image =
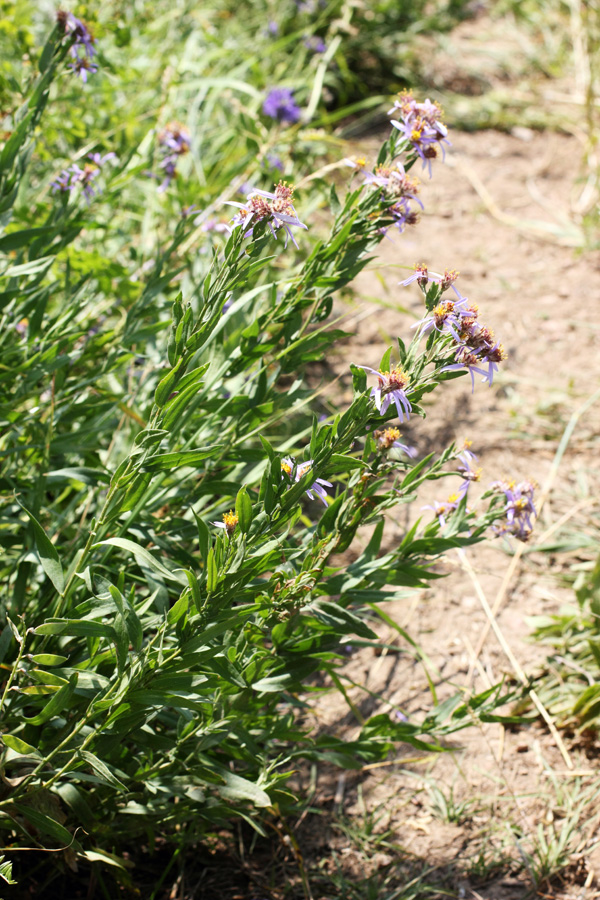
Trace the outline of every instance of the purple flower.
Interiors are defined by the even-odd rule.
[[[80,78],[84,84],[87,83],[88,74],[95,74],[98,70],[97,65],[93,64],[85,57],[77,57],[73,62],[68,64],[67,68],[70,68],[76,76]]]
[[[461,461],[462,465],[458,466],[458,470],[461,474],[463,480],[458,492],[461,495],[466,494],[471,483],[480,481],[482,469],[481,467],[473,468],[471,464],[472,460],[478,459],[470,450],[466,449],[458,455],[458,459]]]
[[[100,173],[103,166],[108,160],[117,158],[113,152],[103,155],[97,152],[87,155],[90,162],[85,164],[82,169],[77,163],[72,164],[69,168],[62,171],[51,184],[53,190],[72,193],[78,185],[82,187],[83,192],[89,202],[99,192],[93,186],[95,180]]]
[[[214,218],[212,218],[203,222],[201,226],[201,231],[209,233],[209,232],[220,233],[229,233],[229,227],[226,222],[222,222]]]
[[[293,92],[287,88],[273,88],[267,95],[263,103],[262,111],[265,115],[282,122],[286,122],[292,124],[300,120],[301,114],[301,110],[294,101]]]
[[[459,275],[458,271],[446,269],[443,274],[432,272],[423,264],[415,264],[413,274],[403,281],[399,283],[402,286],[407,286],[416,281],[418,285],[422,290],[426,290],[428,284],[438,284],[441,289],[441,293],[444,293],[450,286],[460,300],[466,300],[454,285],[454,283]]]
[[[504,493],[505,499],[504,522],[492,528],[497,535],[504,534],[511,534],[520,540],[526,542],[529,538],[533,529],[532,517],[537,515],[533,498],[536,485],[530,481],[524,481],[517,484],[513,481],[497,481],[492,484],[492,490],[498,493]]]
[[[443,503],[436,501],[435,500],[433,505],[427,505],[422,507],[422,509],[429,509],[433,510],[438,519],[440,527],[445,527],[447,516],[457,509],[461,499],[458,494],[453,494],[448,497],[448,500]]]
[[[327,49],[327,46],[323,40],[323,39],[317,36],[309,36],[304,39],[303,43],[308,50],[313,53],[325,53]]]
[[[293,188],[281,181],[276,187],[274,193],[255,189],[248,195],[246,204],[241,204],[234,201],[226,201],[228,205],[238,207],[240,211],[234,217],[231,222],[231,228],[242,227],[246,236],[252,235],[254,226],[263,220],[267,222],[272,234],[276,239],[276,230],[283,227],[286,232],[285,247],[290,237],[296,247],[299,247],[291,231],[289,226],[300,227],[307,230],[307,226],[300,221],[293,204]]]
[[[376,376],[379,384],[371,390],[371,396],[380,414],[384,415],[393,400],[395,404],[400,421],[409,420],[412,408],[406,394],[406,389],[409,384],[409,378],[400,366],[394,366],[388,371],[375,370],[367,366],[355,364],[359,368]]]
[[[313,462],[312,460],[302,463],[296,463],[291,457],[284,457],[281,461],[281,469],[283,474],[296,483],[311,469]],[[326,507],[328,505],[326,500],[327,494],[325,487],[333,487],[332,483],[318,477],[306,492],[310,499],[314,499],[314,494],[316,494]]]
[[[383,430],[376,430],[373,435],[377,442],[378,449],[384,451],[392,448],[396,448],[401,450],[412,459],[418,454],[415,448],[404,444],[399,441],[400,433],[399,429],[395,427],[389,427]]]
[[[442,111],[440,107],[428,99],[421,103],[417,102],[410,92],[403,91],[389,113],[399,113],[400,121],[391,119],[391,124],[398,130],[406,141],[410,143],[417,154],[423,160],[423,167],[427,168],[431,177],[431,161],[438,156],[438,145],[445,156],[444,144],[449,144],[446,126],[441,122]]]
[[[279,34],[279,25],[274,19],[268,22],[266,31],[269,36],[275,37]]]
[[[85,24],[71,13],[60,10],[57,13],[57,22],[66,35],[72,39],[72,44],[69,50],[69,54],[73,61],[68,66],[83,82],[87,82],[88,73],[95,73],[99,68],[91,62],[96,53],[95,45],[95,39]]]
[[[176,170],[178,159],[189,151],[191,142],[190,135],[186,127],[177,122],[170,122],[162,129],[158,136],[159,147],[163,157],[159,165],[163,172],[164,178],[158,188],[159,193],[165,192],[177,174]]]

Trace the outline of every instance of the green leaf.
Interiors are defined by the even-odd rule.
[[[231,772],[224,771],[220,773],[226,784],[216,787],[223,798],[230,800],[250,800],[256,807],[263,808],[268,807],[272,804],[268,794],[256,784],[242,777]]]
[[[32,661],[37,665],[48,666],[58,666],[68,661],[68,657],[54,654],[39,653],[41,654],[36,654],[31,657]]]
[[[214,548],[211,547],[208,554],[206,567],[207,577],[207,590],[209,594],[214,592],[218,584],[218,569],[215,558],[215,553]]]
[[[61,619],[51,619],[36,628],[34,633],[43,635],[64,634],[76,636],[104,637],[114,643],[115,638],[115,632],[111,625],[89,620]]]
[[[177,363],[163,378],[159,383],[155,392],[155,403],[161,409],[167,402],[176,385],[182,376],[186,365],[185,359],[182,356]]]
[[[12,885],[17,883],[12,877],[12,862],[8,861],[4,862],[5,856],[0,854],[0,877],[7,883]]]
[[[238,516],[238,523],[240,530],[243,534],[247,533],[251,524],[253,516],[252,506],[252,502],[246,491],[245,485],[237,494],[235,506],[236,515]]]
[[[168,453],[158,454],[150,458],[142,465],[142,469],[146,471],[170,471],[185,466],[194,467],[199,462],[213,455],[222,445],[217,444],[209,446],[186,451],[177,451]]]
[[[126,790],[126,786],[115,776],[105,763],[92,753],[86,750],[81,750],[79,754],[82,759],[84,759],[101,778],[112,787],[121,791]]]
[[[77,850],[81,850],[81,846],[71,833],[62,825],[44,813],[21,801],[15,801],[15,805],[27,821],[39,831],[50,836],[51,838],[59,843],[63,849],[70,847]]]
[[[44,723],[60,713],[72,700],[78,679],[78,674],[74,673],[70,678],[68,683],[59,689],[52,697],[40,713],[32,717],[23,717],[23,721],[33,725],[39,725]]]
[[[101,541],[93,545],[92,549],[101,546],[113,546],[127,551],[133,554],[137,562],[140,567],[148,567],[159,574],[164,578],[173,582],[180,584],[184,583],[183,576],[176,573],[170,570],[155,558],[150,552],[133,541],[123,538],[116,537]]]
[[[40,753],[36,748],[14,735],[5,733],[1,737],[3,743],[9,748],[20,755],[40,757]]]
[[[64,575],[61,563],[56,549],[47,536],[44,530],[34,515],[27,510],[21,503],[20,505],[28,516],[33,526],[36,547],[44,571],[51,581],[58,593],[62,594],[64,590]]]

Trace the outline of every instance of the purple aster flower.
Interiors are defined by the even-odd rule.
[[[291,226],[300,227],[307,230],[307,226],[300,221],[293,204],[293,188],[281,181],[276,187],[274,192],[269,192],[256,189],[249,193],[246,204],[241,204],[234,201],[226,201],[228,205],[238,207],[240,211],[234,217],[231,223],[231,228],[242,227],[246,236],[252,235],[254,226],[261,221],[266,221],[274,237],[276,237],[276,230],[283,227],[286,232],[285,247],[290,237],[296,247],[299,247],[291,231]]]
[[[373,435],[377,442],[378,449],[383,451],[395,448],[402,450],[407,455],[411,458],[415,458],[417,454],[416,449],[399,441],[400,435],[399,429],[395,427],[389,427],[383,430],[376,430]]]
[[[71,181],[71,172],[67,169],[63,169],[50,184],[53,190],[53,191],[66,192],[72,190]]]
[[[427,505],[422,507],[422,509],[429,509],[433,510],[438,519],[441,528],[445,527],[446,523],[446,519],[451,513],[457,509],[461,499],[458,494],[451,494],[446,502],[442,503],[435,501],[433,505]]]
[[[98,67],[85,57],[76,57],[73,62],[68,64],[67,68],[70,68],[76,76],[80,78],[83,83],[87,83],[88,74],[93,74],[98,71]]]
[[[57,20],[64,33],[73,41],[68,53],[73,61],[67,65],[85,84],[87,82],[88,74],[97,72],[98,66],[91,62],[96,53],[94,37],[86,25],[71,13],[61,10],[57,11]]]
[[[371,390],[371,396],[380,414],[384,415],[392,401],[395,403],[400,422],[404,422],[404,417],[409,420],[412,408],[406,394],[406,389],[409,384],[409,378],[400,366],[394,366],[388,371],[375,370],[370,367],[358,364],[354,364],[359,368],[376,376],[379,384]]]
[[[534,499],[535,484],[530,481],[524,481],[517,484],[513,481],[497,481],[492,484],[492,489],[498,493],[504,493],[506,503],[504,512],[505,520],[498,526],[494,526],[493,530],[497,535],[504,534],[512,534],[520,540],[526,542],[529,538],[533,529],[532,516],[537,516]]]
[[[87,155],[90,162],[84,164],[82,169],[76,162],[67,169],[63,170],[51,184],[54,191],[68,192],[72,193],[78,185],[82,187],[83,192],[89,203],[98,192],[93,185],[95,180],[101,172],[103,166],[108,160],[116,159],[115,152],[110,152],[103,156],[98,152]]]
[[[164,177],[158,188],[159,193],[165,192],[177,174],[176,169],[179,157],[189,152],[191,142],[190,135],[186,127],[177,122],[170,122],[158,134],[159,147],[163,157],[159,165],[163,172]]]
[[[201,230],[208,233],[212,232],[217,233],[229,233],[229,228],[226,222],[220,221],[214,218],[212,218],[203,222],[201,226]]]
[[[468,303],[467,297],[457,301],[449,300],[442,300],[432,309],[430,313],[416,323],[412,327],[420,329],[420,334],[424,335],[434,330],[443,333],[450,333],[459,344],[462,319],[472,317],[473,309]]]
[[[438,284],[443,294],[450,286],[460,300],[465,300],[454,284],[459,275],[458,271],[446,269],[443,274],[429,271],[427,266],[423,264],[415,264],[413,274],[399,284],[406,287],[415,281],[422,290],[426,290],[428,284]]]
[[[291,457],[284,457],[281,461],[281,469],[283,474],[296,483],[310,470],[313,464],[312,460],[302,463],[296,463]],[[316,494],[326,507],[328,505],[326,500],[327,494],[325,487],[333,487],[332,483],[318,477],[306,492],[310,499],[314,499],[314,494]]]
[[[458,495],[466,494],[471,483],[480,481],[482,469],[481,467],[472,468],[471,461],[478,458],[467,449],[458,455],[458,458],[462,463],[457,467],[463,480],[458,491]]]
[[[410,92],[404,91],[389,112],[399,114],[400,120],[391,120],[391,125],[398,130],[406,141],[410,143],[417,154],[423,160],[423,167],[427,168],[431,177],[431,161],[438,156],[438,146],[445,156],[445,144],[449,144],[447,137],[447,129],[441,120],[442,110],[437,104],[427,100],[422,103],[418,103]]]
[[[301,110],[294,101],[293,92],[287,88],[273,88],[267,95],[263,103],[262,112],[267,116],[281,122],[286,122],[292,124],[299,121],[301,114]]]
[[[480,359],[472,353],[469,353],[464,347],[460,347],[457,353],[457,358],[461,361],[444,367],[439,371],[443,372],[450,371],[462,371],[466,369],[470,373],[472,384],[472,393],[474,392],[475,384],[475,374],[482,374],[482,383],[488,381],[491,386],[489,370],[483,369],[480,364]]]

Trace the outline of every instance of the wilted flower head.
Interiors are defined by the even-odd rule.
[[[297,483],[311,468],[313,463],[312,459],[303,463],[297,463],[290,457],[284,457],[281,461],[281,465],[282,475]],[[325,487],[333,487],[331,483],[323,479],[317,478],[306,492],[310,499],[314,499],[314,494],[316,494],[326,507],[327,504]]]
[[[399,428],[393,427],[389,427],[383,430],[376,430],[373,434],[379,450],[384,451],[394,448],[400,449],[409,457],[414,458],[417,454],[415,448],[399,442],[400,434]]]
[[[217,527],[225,529],[229,537],[231,537],[238,523],[238,517],[232,510],[223,515],[223,522],[216,522],[210,523]]]
[[[265,115],[282,122],[287,122],[291,124],[298,122],[301,116],[301,111],[294,100],[293,91],[287,88],[273,88],[267,95],[263,103],[262,111]]]
[[[283,227],[286,233],[285,247],[289,237],[297,248],[298,246],[289,226],[299,227],[307,230],[307,226],[300,221],[293,204],[293,198],[294,188],[281,181],[276,187],[274,192],[253,189],[248,196],[245,204],[241,204],[234,201],[227,201],[228,205],[238,207],[240,211],[236,214],[231,222],[232,229],[239,226],[243,228],[247,236],[252,234],[254,226],[262,221],[267,222],[272,234],[276,238],[276,230]]]
[[[392,119],[391,123],[412,146],[431,176],[431,160],[438,156],[438,146],[445,153],[444,144],[449,144],[447,137],[447,130],[441,119],[443,114],[439,105],[427,99],[421,103],[417,102],[410,92],[404,91],[399,96],[389,113],[398,114],[400,120]]]
[[[400,421],[409,420],[412,408],[406,394],[406,390],[409,384],[409,377],[400,366],[394,366],[388,371],[375,370],[370,367],[359,364],[354,364],[359,368],[376,376],[379,384],[371,390],[371,396],[375,403],[376,407],[381,415],[385,414],[391,402],[395,404]]]

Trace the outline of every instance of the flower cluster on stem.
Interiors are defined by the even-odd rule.
[[[402,91],[389,113],[397,115],[399,119],[392,119],[391,123],[410,144],[423,163],[423,167],[428,169],[430,177],[432,173],[431,165],[441,149],[443,157],[445,153],[445,145],[449,145],[447,138],[447,129],[442,120],[443,111],[438,104],[427,99],[423,102],[417,102],[412,94],[407,91]]]
[[[69,69],[86,84],[88,75],[97,72],[98,68],[93,59],[96,54],[95,43],[95,38],[85,24],[71,13],[63,10],[57,10],[57,22],[67,36],[73,41],[68,53],[73,61],[67,65]]]
[[[109,160],[117,158],[114,152],[109,152],[103,156],[97,152],[88,155],[88,160],[82,168],[76,163],[61,171],[51,183],[53,191],[72,193],[80,185],[89,204],[92,198],[100,192],[93,184],[100,173],[104,164]]]
[[[191,143],[190,135],[186,127],[176,122],[171,122],[158,134],[158,141],[162,157],[159,167],[163,170],[164,178],[158,188],[159,193],[165,192],[177,174],[176,169],[179,158],[189,151]]]
[[[528,481],[516,482],[502,480],[493,483],[492,488],[497,494],[503,494],[505,499],[504,518],[500,524],[493,527],[493,531],[497,535],[512,534],[520,541],[527,542],[533,529],[532,516],[537,516],[534,500],[535,483]]]
[[[244,236],[251,236],[255,225],[261,222],[266,222],[272,234],[276,239],[276,231],[283,227],[286,233],[285,247],[290,237],[296,248],[298,245],[291,231],[291,227],[299,227],[307,230],[307,226],[300,221],[296,212],[293,201],[294,187],[280,181],[275,188],[274,193],[253,188],[247,196],[246,203],[242,204],[234,201],[227,201],[228,205],[237,207],[239,211],[230,222],[231,228],[240,227],[244,230]]]

